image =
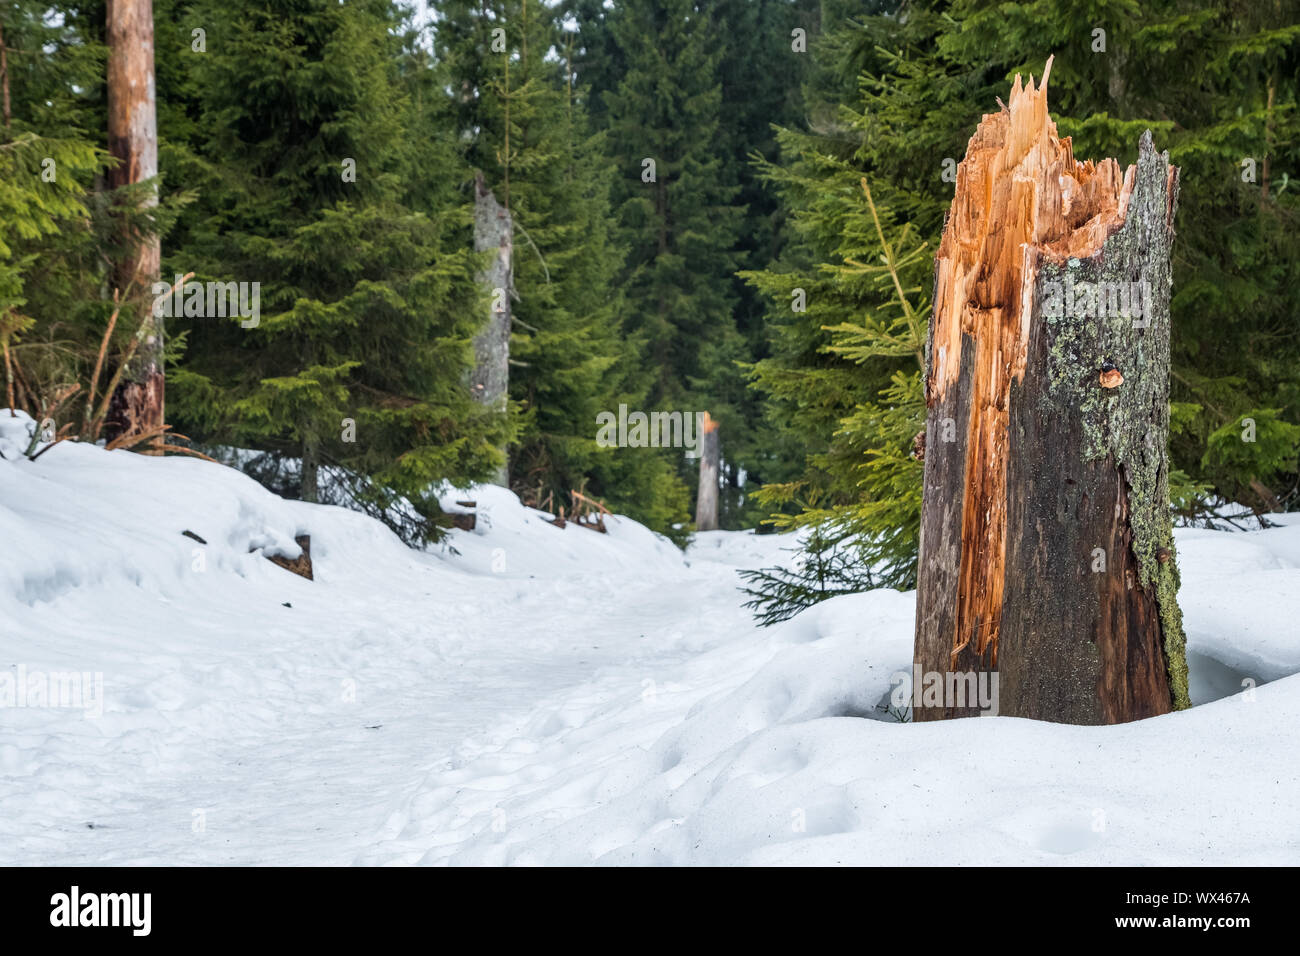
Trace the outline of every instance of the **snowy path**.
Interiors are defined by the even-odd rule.
[[[514,716],[523,718],[544,698],[614,671],[653,673],[658,662],[678,660],[684,651],[676,618],[698,603],[703,582],[685,577],[677,587],[611,578],[601,583],[623,603],[615,616],[593,612],[588,594],[592,582],[573,578],[534,595],[519,594],[519,583],[491,582],[483,610],[462,605],[451,614],[432,595],[399,605],[384,596],[356,607],[351,618],[315,622],[306,632],[234,660],[216,654],[187,656],[177,676],[155,678],[139,691],[158,700],[162,683],[194,682],[213,690],[213,700],[110,737],[95,732],[115,720],[111,714],[94,722],[53,710],[53,734],[26,737],[27,744],[47,746],[25,789],[8,789],[0,809],[8,823],[26,822],[19,832],[5,832],[3,862],[206,863],[348,863],[372,843],[389,809],[411,793],[433,767],[448,764],[457,744]],[[691,649],[709,646],[708,633],[692,635]],[[344,701],[345,681],[355,682],[356,703]],[[578,626],[564,633],[555,627],[559,617]],[[193,830],[195,810],[204,812],[203,829]],[[439,630],[452,636],[441,643],[430,638]],[[217,645],[232,636],[222,631],[210,642]],[[309,608],[296,602],[286,615]],[[483,635],[469,635],[476,621]],[[442,627],[419,623],[441,619]]]
[[[358,684],[358,703],[354,708],[310,713],[282,710],[238,741],[217,744],[152,814],[166,820],[178,807],[187,825],[190,806],[208,806],[207,828],[201,847],[189,833],[170,833],[169,844],[149,848],[159,859],[201,862],[346,864],[371,847],[391,808],[414,795],[429,771],[449,766],[461,741],[527,715],[544,699],[614,671],[653,672],[658,662],[680,658],[680,644],[656,642],[651,636],[673,630],[680,608],[689,606],[698,582],[682,582],[665,611],[662,586],[641,584],[628,609],[612,620],[583,611],[588,583],[574,580],[546,594],[501,603],[480,622],[497,638],[433,655],[422,650],[428,629],[398,622],[356,627],[352,640],[363,648],[368,636],[381,636],[389,650],[397,634],[408,653],[403,661],[388,655],[372,666],[359,663],[351,670]],[[559,608],[578,628],[559,634],[553,616]],[[432,617],[441,611],[431,599],[405,610]],[[611,580],[605,583],[626,593],[634,584]],[[320,675],[322,686],[340,683],[335,675]]]
[[[188,461],[150,463],[167,475],[144,501],[132,496],[143,473],[140,458],[66,446],[62,469],[0,468],[0,538],[14,545],[5,564],[10,601],[0,601],[0,667],[104,673],[104,716],[89,719],[76,709],[33,707],[0,709],[0,863],[350,863],[373,844],[392,809],[405,803],[432,770],[450,765],[461,742],[528,716],[542,700],[599,678],[636,680],[749,626],[735,596],[731,613],[717,613],[717,590],[736,596],[733,571],[708,562],[689,569],[670,545],[650,539],[653,572],[635,562],[646,557],[647,533],[637,527],[636,546],[588,555],[593,532],[540,525],[517,529],[524,509],[503,508],[489,548],[462,534],[460,557],[416,556],[356,515],[275,499],[232,472]],[[276,529],[282,539],[304,529],[313,532],[317,581],[308,583],[250,554],[242,541]],[[201,572],[194,569],[198,545],[178,534],[187,528],[206,538]],[[494,551],[509,561],[512,574],[490,573]],[[556,556],[537,547],[562,539],[569,551]],[[101,541],[86,540],[87,527],[105,533]],[[102,527],[105,507],[115,515],[111,528]],[[86,500],[87,484],[106,500]]]

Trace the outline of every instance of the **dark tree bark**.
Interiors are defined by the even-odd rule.
[[[108,57],[107,80],[109,153],[119,162],[107,172],[111,188],[148,181],[157,175],[157,142],[155,96],[152,0],[107,0],[107,31]],[[152,315],[152,284],[159,277],[160,249],[158,237],[129,233],[122,236],[127,251],[114,266],[113,285],[134,304],[145,327],[140,341],[111,399],[103,433],[108,440],[162,426],[164,419],[163,319]],[[156,189],[143,203],[147,209],[157,204]]]
[[[319,504],[320,498],[319,480],[320,456],[319,444],[314,436],[308,436],[303,439],[301,447],[300,496],[303,501]]]
[[[487,322],[474,340],[475,364],[470,380],[471,391],[477,400],[492,409],[504,412],[507,406],[509,361],[509,343],[512,319],[513,275],[513,226],[510,211],[499,204],[480,173],[476,179],[475,228],[475,251],[495,253],[478,279],[486,288],[489,299]],[[508,469],[504,464],[495,478],[496,485],[508,486]]]
[[[1170,256],[1178,176],[1147,133],[1140,139],[1138,163],[1123,172],[1114,160],[1078,163],[1046,113],[1046,74],[1039,90],[1015,83],[1008,108],[984,117],[967,150],[936,262],[936,287],[928,348],[927,431],[915,651],[914,719],[972,716],[988,709],[969,696],[971,687],[995,687],[997,714],[1083,724],[1117,723],[1187,707],[1187,678],[1168,494],[1168,416]]]
[[[721,462],[719,424],[706,413],[703,424],[702,446],[699,469],[699,479],[696,510],[696,529],[700,531],[718,530],[719,480]]]

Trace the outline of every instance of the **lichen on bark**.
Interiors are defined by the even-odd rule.
[[[1169,166],[1167,153],[1155,153],[1149,130],[1140,141],[1136,178],[1123,224],[1091,256],[1055,261],[1045,256],[1038,264],[1035,292],[1040,304],[1054,294],[1065,299],[1059,314],[1044,313],[1049,335],[1049,383],[1054,400],[1082,417],[1085,460],[1110,460],[1125,482],[1130,527],[1140,586],[1154,595],[1158,608],[1169,684],[1175,710],[1190,706],[1183,625],[1176,595],[1180,584],[1170,512],[1167,459],[1169,416],[1168,399],[1172,222],[1177,192],[1177,172]],[[1097,307],[1095,291],[1125,287],[1141,292],[1118,311]],[[1108,362],[1123,376],[1121,385],[1103,388],[1098,375]]]

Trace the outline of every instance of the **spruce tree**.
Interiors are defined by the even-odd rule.
[[[733,282],[743,207],[737,205],[738,186],[729,178],[719,145],[722,127],[721,36],[707,6],[684,0],[636,0],[622,5],[610,25],[626,68],[617,87],[604,95],[610,128],[610,146],[617,172],[615,195],[621,239],[629,251],[620,281],[629,303],[626,330],[646,342],[645,386],[650,409],[708,411],[721,422],[722,456],[727,457],[727,435],[745,432],[743,415],[736,406],[744,398],[738,363],[748,355],[735,318],[737,300]],[[694,480],[693,461],[679,457],[680,473]]]
[[[410,534],[417,539],[432,536],[437,482],[483,479],[500,464],[496,444],[509,435],[506,421],[473,403],[464,384],[479,310],[465,201],[431,185],[428,174],[456,168],[448,137],[426,128],[428,100],[418,95],[420,63],[402,46],[396,9],[383,0],[341,5],[324,0],[300,0],[274,13],[243,2],[195,8],[208,29],[207,52],[190,66],[200,112],[198,154],[210,173],[199,183],[200,206],[188,224],[186,244],[164,260],[178,271],[194,270],[200,279],[261,282],[261,317],[253,328],[244,319],[186,318],[191,358],[175,375],[186,425],[197,437],[238,443],[300,460],[296,489],[306,501],[321,498],[320,468],[327,465],[357,503],[381,513],[403,495],[423,519]]]
[[[4,68],[0,144],[0,344],[5,352],[5,401],[36,412],[47,400],[88,379],[113,306],[106,294],[106,262],[117,253],[108,208],[115,201],[97,185],[109,163],[104,145],[103,7],[95,4],[52,19],[46,5],[19,0],[0,5]],[[62,429],[71,419],[75,403],[67,403],[56,417],[56,428]],[[157,223],[135,216],[133,224],[144,230],[159,228]],[[120,342],[134,326],[129,317],[121,322]]]
[[[561,28],[558,11],[534,0],[490,3],[449,3],[438,23],[437,46],[447,61],[465,168],[478,170],[515,222],[510,394],[522,411],[522,430],[511,450],[511,485],[526,502],[568,507],[569,491],[581,490],[667,534],[685,519],[686,487],[675,480],[664,457],[636,449],[600,448],[595,441],[597,415],[623,404],[640,405],[641,340],[621,336],[619,324],[625,301],[614,284],[623,258],[610,226],[610,190],[614,170],[605,150],[605,137],[593,131],[587,112],[589,101],[572,60],[578,37]]]

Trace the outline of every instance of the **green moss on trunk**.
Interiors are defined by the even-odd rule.
[[[1128,518],[1141,587],[1156,596],[1170,687],[1175,710],[1190,706],[1184,632],[1177,597],[1180,581],[1173,538],[1168,479],[1168,404],[1172,222],[1177,190],[1176,170],[1171,176],[1167,153],[1156,154],[1148,131],[1140,142],[1137,176],[1125,222],[1092,257],[1041,264],[1038,280],[1040,302],[1047,287],[1087,291],[1126,284],[1144,293],[1139,302],[1112,314],[1075,300],[1057,316],[1045,316],[1049,329],[1049,376],[1054,400],[1082,415],[1085,460],[1108,461],[1123,475],[1127,491]],[[1122,375],[1123,383],[1113,388],[1100,387],[1098,371],[1111,365]]]

